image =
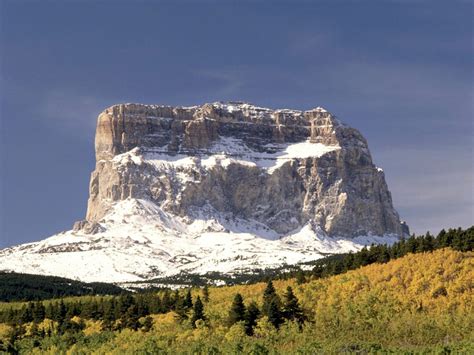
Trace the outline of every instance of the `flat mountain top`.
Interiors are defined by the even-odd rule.
[[[334,115],[320,107],[310,110],[274,110],[240,102],[228,102],[189,107],[176,107],[161,105],[121,104],[107,108],[98,117],[95,143],[96,166],[91,176],[87,215],[84,220],[76,222],[72,230],[58,234],[39,242],[22,245],[0,251],[2,270],[56,275],[88,281],[123,282],[145,280],[185,273],[203,274],[217,271],[228,274],[249,273],[256,269],[271,268],[314,260],[328,254],[347,252],[372,243],[391,243],[409,232],[394,208],[382,169],[373,164],[367,142],[357,130],[341,123]]]

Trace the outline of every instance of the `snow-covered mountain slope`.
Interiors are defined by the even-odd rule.
[[[36,243],[25,244],[0,251],[0,270],[62,276],[87,281],[122,282],[140,281],[182,273],[205,274],[209,272],[240,273],[315,260],[324,255],[352,251],[373,243],[391,243],[408,232],[394,208],[385,180],[383,170],[374,166],[366,141],[358,131],[343,124],[331,114],[320,107],[307,111],[267,109],[244,103],[210,103],[193,107],[178,107],[130,104],[112,106],[99,115],[95,140],[96,166],[92,174],[86,219],[75,223],[73,230],[61,233]]]
[[[308,224],[286,235],[282,236],[259,222],[244,220],[216,212],[211,206],[205,206],[192,217],[180,218],[165,212],[152,202],[144,200],[128,199],[117,203],[101,223],[102,231],[93,235],[77,231],[66,231],[36,243],[26,244],[0,251],[0,264],[2,269],[20,272],[61,276],[89,282],[97,281],[118,282],[137,281],[173,275],[183,272],[199,274],[215,271],[230,274],[314,260],[328,253],[339,253],[359,250],[362,246],[374,243],[392,243],[397,240],[397,236],[378,237],[374,236],[360,237],[353,239],[330,238]]]

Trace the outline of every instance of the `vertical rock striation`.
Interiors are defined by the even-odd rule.
[[[319,108],[307,111],[266,109],[239,102],[205,104],[192,107],[179,107],[133,104],[119,104],[111,107],[99,114],[95,141],[96,155],[96,168],[91,177],[90,190],[86,220],[76,225],[76,229],[87,228],[92,231],[116,202],[130,198],[145,199],[153,202],[165,211],[192,221],[202,210],[231,214],[237,218],[256,221],[283,235],[308,224],[330,236],[351,238],[363,235],[403,235],[409,232],[393,207],[391,196],[386,184],[383,171],[373,164],[366,140],[358,131],[343,124],[326,110]]]

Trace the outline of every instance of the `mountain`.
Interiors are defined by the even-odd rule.
[[[96,153],[96,168],[92,174],[86,219],[75,223],[72,230],[58,234],[39,242],[21,245],[0,251],[0,270],[62,276],[87,281],[129,282],[186,273],[203,274],[216,271],[229,274],[314,260],[324,255],[352,251],[373,243],[391,243],[408,233],[408,228],[400,219],[393,206],[382,170],[373,164],[366,140],[358,131],[340,122],[334,115],[319,107],[310,111],[273,110],[239,102],[229,102],[190,107],[126,104],[115,105],[102,112],[98,118],[95,143]]]

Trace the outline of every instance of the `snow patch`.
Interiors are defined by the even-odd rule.
[[[276,144],[268,144],[263,147],[264,151],[260,152],[253,150],[246,146],[242,140],[230,137],[220,137],[208,150],[200,152],[193,156],[186,154],[180,154],[172,155],[166,152],[167,147],[160,151],[146,151],[141,158],[137,149],[115,156],[113,162],[121,164],[132,162],[136,164],[142,164],[144,161],[153,165],[158,169],[175,168],[195,168],[202,167],[206,169],[211,169],[218,166],[225,168],[232,164],[238,164],[262,169],[270,174],[282,167],[287,162],[296,159],[316,158],[335,150],[340,149],[340,146],[329,146],[319,143],[312,143],[308,140],[303,142],[296,143]]]
[[[360,250],[364,246],[376,243],[392,243],[399,239],[393,236],[364,236],[353,239],[329,238],[320,230],[314,230],[309,224],[287,235],[280,235],[265,225],[256,221],[240,219],[216,212],[210,205],[194,211],[184,219],[168,213],[149,200],[128,199],[116,203],[100,223],[105,231],[92,235],[71,231],[56,235],[39,242],[26,244],[0,251],[0,270],[61,276],[89,282],[97,281],[110,282],[130,282],[175,275],[181,272],[204,274],[214,271],[231,274],[247,270],[278,267],[287,264],[293,264],[316,260],[329,253],[343,253]]]

